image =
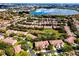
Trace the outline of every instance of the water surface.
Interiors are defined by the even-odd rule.
[[[48,14],[49,15],[70,15],[79,14],[79,12],[75,10],[63,9],[51,9],[39,8],[41,9],[36,9],[36,10],[31,12],[32,15],[44,15]]]

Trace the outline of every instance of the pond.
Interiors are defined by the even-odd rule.
[[[34,10],[36,11],[29,12],[33,15],[70,15],[79,14],[79,12],[75,10],[63,9],[49,9],[41,8],[39,9]]]

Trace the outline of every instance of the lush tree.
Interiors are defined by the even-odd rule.
[[[39,41],[40,40],[46,40],[59,39],[64,39],[65,34],[64,36],[63,34],[58,32],[58,31],[51,29],[44,29],[43,31],[46,33],[38,34]]]
[[[4,50],[0,50],[0,56],[5,55],[5,54]]]
[[[78,38],[79,36],[79,32],[75,31],[74,33],[75,33]]]
[[[7,32],[6,31],[6,28],[0,28],[0,32],[3,33]]]
[[[27,42],[27,45],[31,48],[33,48],[33,43],[31,42]]]
[[[75,41],[76,44],[79,44],[79,39],[78,37]]]
[[[42,52],[41,52],[36,54],[38,55],[36,56],[42,56],[46,54]]]
[[[12,37],[17,35],[15,33],[11,33],[9,36]]]
[[[44,30],[47,34],[48,33],[52,34],[52,39],[56,39],[60,38],[60,35],[61,37],[62,33],[60,33],[56,30],[50,29],[46,29]]]
[[[73,24],[73,21],[68,21],[68,25],[70,26],[71,31],[73,31],[73,32],[77,30],[76,26]]]
[[[14,55],[14,51],[13,48],[9,47],[11,48],[6,48],[5,50],[5,54],[8,56],[13,56]]]
[[[18,41],[23,41],[25,39],[23,37],[15,36],[13,37]]]
[[[31,38],[27,33],[26,38],[27,36],[27,40],[32,40],[32,36]]]
[[[0,49],[3,49],[4,50],[6,55],[10,56],[14,55],[14,52],[12,46],[5,43],[1,41],[0,42]]]
[[[27,51],[28,49],[26,46],[26,44],[22,44],[21,47],[24,51]]]
[[[21,51],[20,53],[16,53],[15,56],[31,56],[31,54],[29,52],[25,51]]]
[[[5,48],[11,47],[11,46],[7,44],[2,41],[0,41],[0,49],[7,49]]]
[[[64,40],[66,37],[67,39],[67,37],[66,33],[61,33],[60,37],[59,35],[60,39]]]
[[[63,48],[62,46],[62,51],[65,52],[72,51],[73,49],[71,46],[65,43],[64,46]]]
[[[53,46],[51,45],[49,45],[47,49],[49,50],[53,50]]]
[[[4,36],[5,38],[9,36],[9,34],[8,33],[4,33]]]

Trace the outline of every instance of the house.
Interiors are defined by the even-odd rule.
[[[50,40],[49,43],[59,49],[59,48],[63,47],[64,43],[62,40]]]
[[[65,30],[68,36],[74,36],[74,35],[71,31],[69,26],[64,26],[64,30]]]
[[[8,37],[3,40],[2,41],[8,44],[13,45],[18,41],[16,40],[12,37]]]
[[[15,53],[19,53],[21,50],[22,52],[21,45],[18,45],[13,48],[15,52]]]
[[[75,21],[74,23],[77,29],[78,32],[79,30],[79,21]]]
[[[38,49],[42,49],[47,48],[49,44],[48,41],[38,41],[40,42],[35,42],[35,48]]]
[[[66,18],[63,19],[66,23],[69,19]]]
[[[9,22],[10,24],[10,20],[0,20],[0,27],[7,25]]]
[[[69,37],[66,39],[64,40],[70,44],[73,44],[75,39],[75,37],[71,37],[73,36]]]

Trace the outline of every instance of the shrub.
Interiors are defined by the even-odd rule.
[[[8,56],[13,56],[14,55],[14,51],[13,48],[9,47],[11,48],[6,48],[5,50],[5,54]]]

